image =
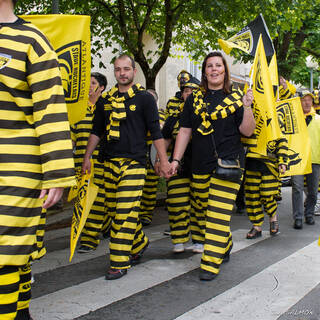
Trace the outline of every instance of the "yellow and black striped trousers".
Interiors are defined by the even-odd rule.
[[[206,219],[204,251],[201,261],[201,267],[202,269],[216,274],[219,273],[219,269],[224,257],[232,250],[232,236],[230,228],[230,222],[237,194],[241,184],[241,181],[237,182],[232,182],[219,179],[214,176],[211,176],[210,180],[208,204]]]
[[[29,264],[22,267],[16,266],[4,266],[0,267],[0,320],[10,320],[24,318],[19,316],[25,312],[29,313],[28,310],[31,297],[31,269]]]
[[[153,168],[149,165],[147,165],[147,172],[142,194],[140,206],[140,212],[139,217],[151,222],[153,217],[153,212],[155,208],[156,205],[157,187],[159,181],[159,177],[155,172]]]
[[[206,214],[208,202],[208,198],[210,181],[210,174],[201,175],[193,174],[190,186],[190,202],[191,206],[190,211],[190,227],[192,238],[193,243],[197,243],[204,244],[205,236],[206,218]]]
[[[95,249],[100,243],[99,236],[100,232],[105,233],[110,229],[111,225],[111,217],[107,214],[105,206],[105,198],[104,173],[104,165],[96,160],[94,162],[94,182],[99,188],[97,196],[93,204],[89,214],[82,232],[80,241],[81,245],[84,245]]]
[[[106,194],[105,203],[109,215],[112,219],[109,248],[110,248],[110,267],[116,269],[126,269],[130,267],[130,255],[135,255],[146,246],[149,241],[142,230],[142,226],[139,219],[140,203],[146,173],[146,169],[141,164],[134,160],[122,158],[115,158],[105,162],[104,181]]]
[[[190,225],[190,188],[191,178],[185,178],[178,176],[180,175],[175,175],[169,179],[168,184],[167,198],[166,202],[169,215],[169,222],[171,233],[171,237],[173,244],[184,243],[189,241]]]
[[[276,213],[277,207],[277,202],[275,197],[278,193],[279,182],[278,178],[274,176],[271,172],[267,174],[256,171],[246,170],[245,183],[244,187],[245,189],[245,200],[248,216],[252,224],[256,226],[262,226],[264,219],[264,212],[262,207],[264,207],[265,212],[272,218]]]

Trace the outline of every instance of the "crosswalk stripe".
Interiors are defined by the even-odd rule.
[[[195,255],[187,259],[182,259],[172,260],[168,259],[158,260],[151,260],[135,267],[127,273],[129,275],[115,281],[106,281],[102,277],[51,293],[32,300],[30,307],[32,314],[37,315],[38,320],[47,319],[73,319],[80,316],[108,305],[116,301],[123,299],[161,283],[167,281],[184,274],[199,267],[201,255]],[[268,238],[270,234],[263,232],[263,237],[253,240],[245,240],[245,230],[237,230],[233,232],[234,244],[234,248],[232,252],[238,251]],[[160,236],[154,229],[149,231],[152,238],[152,232],[155,238]],[[159,227],[162,231],[164,227]]]
[[[320,273],[315,271],[316,266],[320,266],[320,255],[318,254],[319,248],[316,241],[284,259],[274,264],[229,290],[202,304],[188,312],[176,318],[176,320],[191,320],[195,319],[208,320],[222,319],[226,320],[231,319],[244,320],[251,319],[274,320],[284,313],[302,298],[311,290],[320,283]]]
[[[52,270],[58,267],[68,266],[104,255],[109,252],[108,247],[108,240],[101,240],[100,244],[95,251],[83,254],[75,254],[71,262],[69,262],[69,258],[70,252],[69,248],[61,250],[57,250],[52,252],[48,252],[43,259],[34,263],[32,267],[32,272],[34,275],[40,273]],[[163,231],[169,226],[166,224],[162,225],[158,225],[154,227],[148,228],[144,231],[147,235],[151,242],[162,239],[168,237],[168,236],[163,235]],[[70,228],[67,229],[61,232],[60,230],[60,235],[69,236]],[[48,238],[53,240],[52,235],[53,233],[48,232]]]

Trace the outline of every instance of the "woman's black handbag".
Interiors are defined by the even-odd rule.
[[[217,178],[234,182],[239,182],[242,176],[242,170],[240,166],[240,162],[239,159],[223,159],[218,157],[218,153],[217,153],[215,141],[213,135],[211,134],[213,144],[215,151],[215,155],[217,158],[217,166],[215,171],[214,174]]]
[[[215,177],[216,175],[219,179],[226,180],[236,182],[240,181],[242,175],[242,171],[240,165],[240,161],[237,159],[227,159],[229,160],[218,158],[217,165],[215,172]]]

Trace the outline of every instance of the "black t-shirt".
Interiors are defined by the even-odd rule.
[[[164,125],[162,130],[162,134],[165,139],[172,139],[173,143],[172,153],[171,155],[170,160],[172,160],[174,147],[175,145],[175,138],[176,138],[173,133],[176,123],[179,122],[180,117],[181,113],[179,116],[169,116],[166,121]],[[182,164],[179,173],[180,176],[185,177],[190,177],[192,174],[192,149],[191,142],[189,142],[186,149],[182,160]]]
[[[213,135],[219,158],[228,159],[233,159],[238,158],[241,153],[243,148],[241,143],[239,127],[242,121],[243,115],[243,108],[236,109],[236,112],[224,119],[210,120],[214,130],[213,134],[203,135],[197,130],[202,121],[201,117],[195,114],[193,104],[194,100],[193,95],[190,95],[186,101],[184,107],[180,120],[180,127],[192,128],[192,172],[196,174],[210,174],[216,167],[217,160],[215,155],[215,151],[212,139]],[[207,103],[208,113],[211,114],[215,109],[224,99],[228,95],[222,90],[208,90],[208,91],[204,98],[204,102]]]
[[[145,91],[138,91],[135,96],[129,99],[124,102],[126,111],[126,119],[120,122],[120,140],[107,140],[106,133],[106,127],[109,122],[112,111],[111,105],[108,99],[100,97],[96,105],[95,115],[93,121],[93,127],[91,132],[97,136],[102,138],[99,159],[103,158],[105,160],[118,157],[133,159],[144,165],[146,164],[147,145],[146,141],[147,133],[149,130],[153,141],[162,138],[159,122],[159,117],[156,103],[152,95]],[[119,97],[124,95],[119,93]]]

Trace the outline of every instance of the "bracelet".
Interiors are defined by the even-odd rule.
[[[178,162],[179,166],[181,166],[181,161],[177,159],[172,159],[172,163],[174,161]]]
[[[156,160],[155,158],[155,163],[159,163],[160,161],[160,159],[158,157]]]

